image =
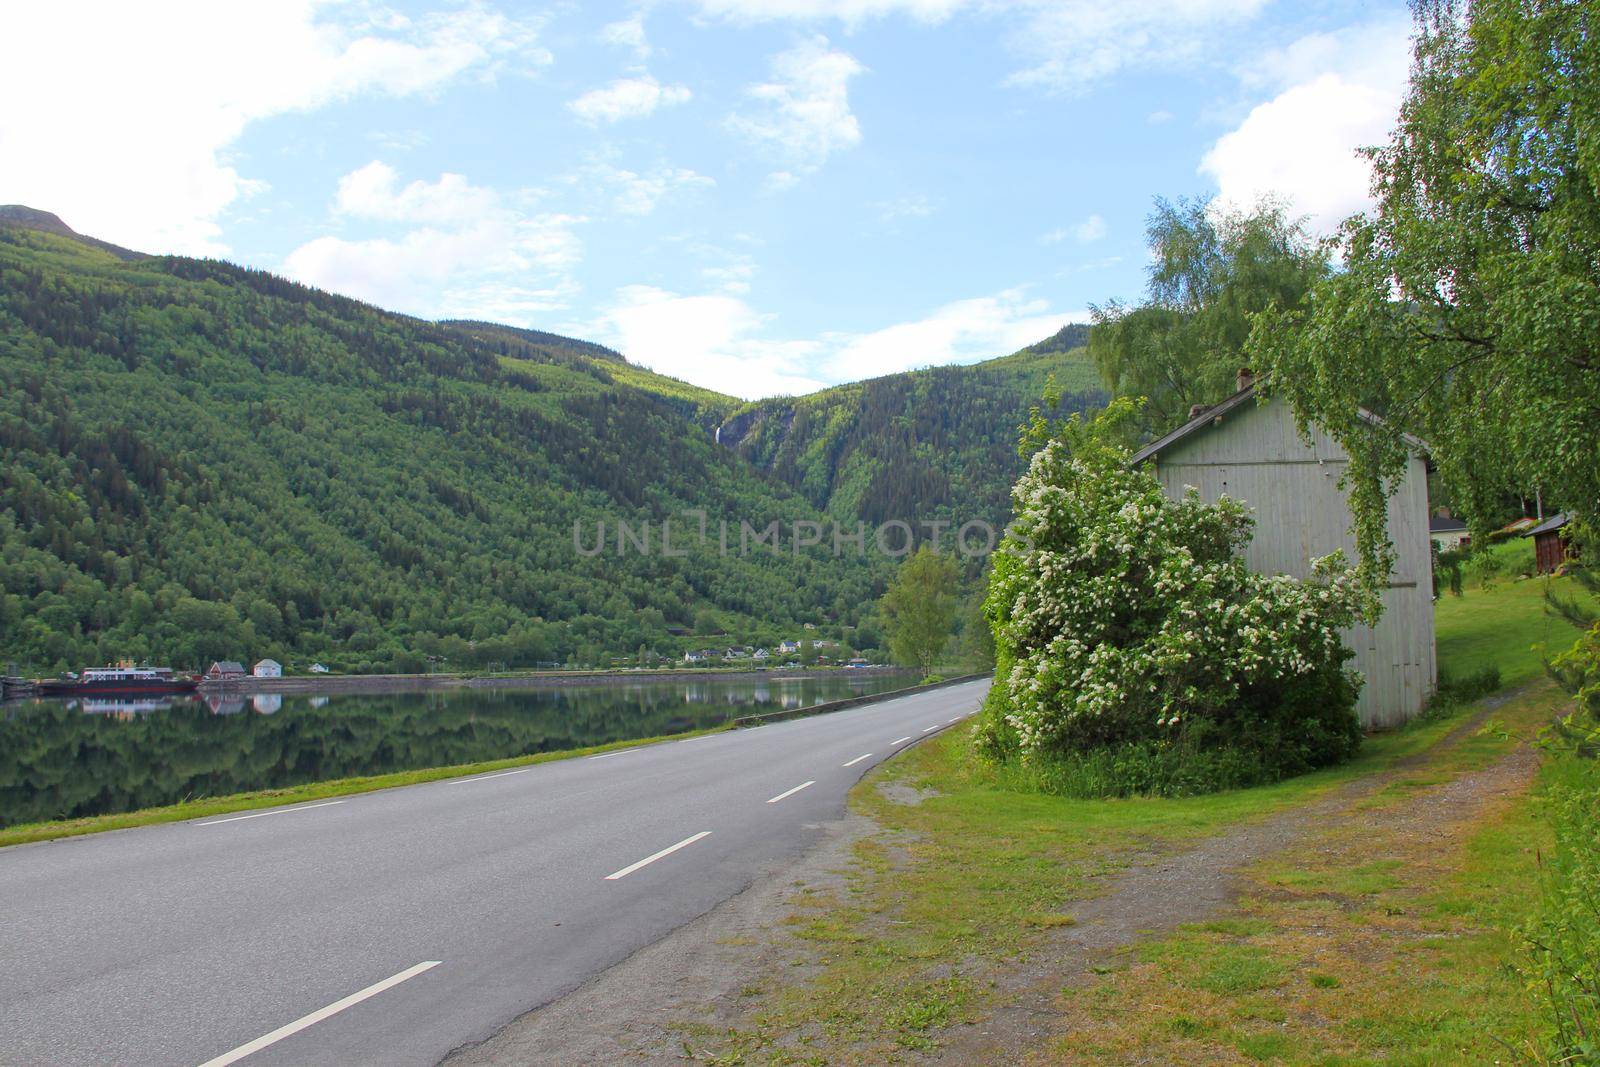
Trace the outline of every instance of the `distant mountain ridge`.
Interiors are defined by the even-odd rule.
[[[477,320],[440,320],[440,325],[467,333],[485,340],[509,340],[536,347],[554,353],[569,353],[616,362],[627,362],[621,353],[599,344],[534,329],[517,327]]]
[[[0,223],[28,228],[69,238],[110,253],[126,261],[138,260],[146,255],[99,239],[81,234],[72,229],[58,216],[50,212],[18,204],[0,205]]]
[[[776,641],[809,623],[875,648],[871,623],[886,561],[758,551],[722,556],[713,540],[689,544],[679,516],[691,509],[737,521],[823,521],[821,512],[714,443],[707,399],[623,362],[534,346],[503,355],[499,339],[391,313],[262,272],[215,261],[151,255],[130,259],[31,223],[0,227],[0,645],[20,667],[42,673],[128,658],[199,668],[212,659],[271,659],[360,671],[421,670],[440,659],[463,670],[566,662],[593,665],[679,655],[677,630],[727,631],[743,643]],[[623,550],[618,522],[649,530],[652,547],[670,518],[679,555]]]

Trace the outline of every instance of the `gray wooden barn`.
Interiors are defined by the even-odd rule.
[[[1309,445],[1299,436],[1290,407],[1279,398],[1259,398],[1247,372],[1241,372],[1238,391],[1220,404],[1197,412],[1187,423],[1136,453],[1134,463],[1150,462],[1166,491],[1176,497],[1193,485],[1207,502],[1225,495],[1248,504],[1257,520],[1252,540],[1244,552],[1248,565],[1257,572],[1308,577],[1311,560],[1341,548],[1353,561],[1355,548],[1347,499],[1338,484],[1349,460],[1346,452],[1328,435],[1314,428]],[[1395,569],[1382,596],[1383,614],[1376,627],[1357,626],[1343,635],[1355,655],[1350,665],[1366,679],[1357,705],[1362,724],[1370,729],[1397,726],[1420,712],[1437,684],[1426,462],[1420,442],[1415,442],[1406,473],[1388,505],[1388,533],[1396,552]]]

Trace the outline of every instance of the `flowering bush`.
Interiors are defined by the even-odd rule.
[[[1097,780],[1096,791],[1197,791],[1208,786],[1172,768],[1197,761],[1226,770],[1210,788],[1272,779],[1347,758],[1359,744],[1359,725],[1353,710],[1359,679],[1343,667],[1350,655],[1338,634],[1371,604],[1339,556],[1318,561],[1313,581],[1254,574],[1239,557],[1254,523],[1237,500],[1206,504],[1193,492],[1173,501],[1149,472],[1128,467],[1128,452],[1112,440],[1135,408],[1118,402],[1094,424],[1069,423],[1037,453],[1013,492],[1016,520],[997,554],[985,609],[994,629],[998,667],[982,738],[994,757],[1020,756],[1027,763],[1133,745],[1133,757],[1098,764],[1131,768]]]

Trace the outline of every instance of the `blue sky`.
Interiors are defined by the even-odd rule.
[[[54,211],[78,230],[144,250],[219,255],[420,316],[485,318],[597,339],[660,371],[746,397],[798,391],[907,368],[998,356],[1087,317],[1089,304],[1139,297],[1146,260],[1142,230],[1154,197],[1196,196],[1240,205],[1274,192],[1323,231],[1366,203],[1366,170],[1353,149],[1383,140],[1405,85],[1409,23],[1403,3],[1282,4],[1261,0],[1062,0],[689,0],[679,3],[517,5],[484,3],[49,4],[9,13],[15,40],[52,42],[0,67],[0,198]]]

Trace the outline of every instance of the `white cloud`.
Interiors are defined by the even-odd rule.
[[[1028,297],[1023,289],[1011,289],[993,295],[952,302],[917,320],[893,325],[860,336],[832,335],[834,350],[823,364],[826,377],[835,382],[899,372],[922,366],[966,363],[1007,354],[1047,337],[1073,318],[1088,320],[1086,312],[1071,316],[1050,312],[1047,300]]]
[[[736,295],[716,294],[686,296],[651,286],[636,285],[623,288],[598,322],[584,328],[634,361],[668,375],[747,398],[810,392],[826,384],[805,372],[804,364],[816,351],[814,343],[765,340],[757,336],[769,321]]]
[[[939,23],[968,4],[968,0],[698,0],[698,7],[704,14],[744,22],[783,20],[811,21],[833,18],[852,26],[867,19],[903,14],[923,23]]]
[[[1070,228],[1058,228],[1046,233],[1040,237],[1040,244],[1058,244],[1070,238],[1081,244],[1087,244],[1101,239],[1108,233],[1104,219],[1099,214],[1092,214]]]
[[[737,133],[772,150],[789,165],[769,176],[769,188],[780,189],[794,184],[802,176],[819,168],[834,152],[860,143],[862,134],[848,103],[849,80],[866,69],[847,53],[833,49],[825,37],[817,36],[771,58],[772,81],[747,87],[746,94],[759,105],[753,111],[729,117],[729,126]]]
[[[583,173],[586,178],[597,182],[612,191],[614,209],[622,215],[644,216],[653,212],[663,198],[676,191],[714,187],[715,181],[690,169],[664,166],[642,174],[606,163],[597,163],[585,168]]]
[[[1201,61],[1214,51],[1221,35],[1253,19],[1266,5],[1268,0],[1121,0],[1115,4],[1097,0],[1034,0],[1006,5],[1018,23],[1009,36],[1012,49],[1032,64],[1010,76],[1010,84],[1040,88],[1050,92],[1075,93],[1125,71],[1155,67],[1182,66]]]
[[[754,277],[756,270],[755,265],[746,258],[726,265],[703,268],[700,273],[703,278],[714,285],[724,294],[741,295],[748,293],[751,288],[750,280]]]
[[[1171,121],[1174,117],[1173,113],[1164,109],[1152,112],[1146,118],[1146,123],[1150,125],[1162,125]]]
[[[354,219],[409,223],[413,226],[397,237],[350,239],[328,235],[303,244],[287,255],[282,268],[292,278],[393,309],[426,317],[488,317],[526,325],[532,315],[566,307],[577,288],[569,273],[582,254],[575,227],[585,220],[569,214],[528,213],[494,191],[473,185],[460,175],[444,174],[435,182],[415,181],[402,187],[393,169],[375,161],[340,180],[334,204],[335,213]]]
[[[1002,23],[1009,48],[1026,65],[1008,78],[1010,84],[1037,87],[1049,92],[1079,92],[1122,71],[1197,62],[1215,53],[1223,35],[1252,19],[1267,6],[1267,0],[1013,0],[695,0],[702,14],[735,22],[778,21],[813,22],[838,21],[850,29],[870,19],[904,16],[925,24],[937,24],[961,13]]]
[[[1235,207],[1248,206],[1267,194],[1286,197],[1294,213],[1307,215],[1314,230],[1330,231],[1345,217],[1370,205],[1370,165],[1356,149],[1386,142],[1405,91],[1410,55],[1407,24],[1396,18],[1345,32],[1304,37],[1280,52],[1269,54],[1244,74],[1246,84],[1276,94],[1254,107],[1236,128],[1219,138],[1202,159],[1199,170],[1217,182],[1219,202]]]
[[[906,194],[878,204],[880,218],[887,222],[913,218],[924,218],[932,215],[936,209],[936,201],[924,194]]]
[[[475,222],[494,212],[500,198],[491,190],[473,186],[461,174],[445,173],[435,182],[414,181],[402,188],[398,187],[399,176],[393,168],[378,160],[340,178],[334,205],[337,213],[369,219],[451,225]]]
[[[411,96],[434,92],[472,71],[488,78],[512,62],[526,67],[549,61],[534,43],[534,27],[474,4],[413,18],[362,6],[332,7],[305,0],[246,5],[189,0],[161,5],[58,3],[13,6],[6,14],[6,32],[12,41],[61,42],[71,50],[73,75],[63,78],[59,47],[12,47],[0,69],[0,98],[27,103],[0,108],[0,201],[22,202],[56,212],[81,231],[150,252],[226,253],[217,219],[231,206],[262,185],[246,176],[227,152],[250,123],[275,115],[312,110],[361,95]]]
[[[923,317],[865,333],[828,333],[814,339],[787,339],[772,337],[773,316],[761,314],[742,295],[744,288],[700,295],[683,295],[650,285],[623,288],[597,321],[570,328],[617,348],[632,360],[663,373],[747,398],[806,392],[832,384],[932,365],[964,363],[1006,354],[1051,335],[1066,321],[1086,321],[1087,312],[1068,315],[1050,312],[1047,303],[1016,290],[950,303]]]
[[[645,32],[643,12],[637,12],[628,18],[607,24],[600,30],[600,38],[603,42],[632,50],[639,59],[646,59],[653,53]]]
[[[606,86],[589,91],[569,102],[568,108],[583,121],[593,124],[610,124],[626,119],[647,117],[660,108],[683,104],[692,98],[691,90],[681,85],[663,85],[652,76],[644,75],[614,80]]]

